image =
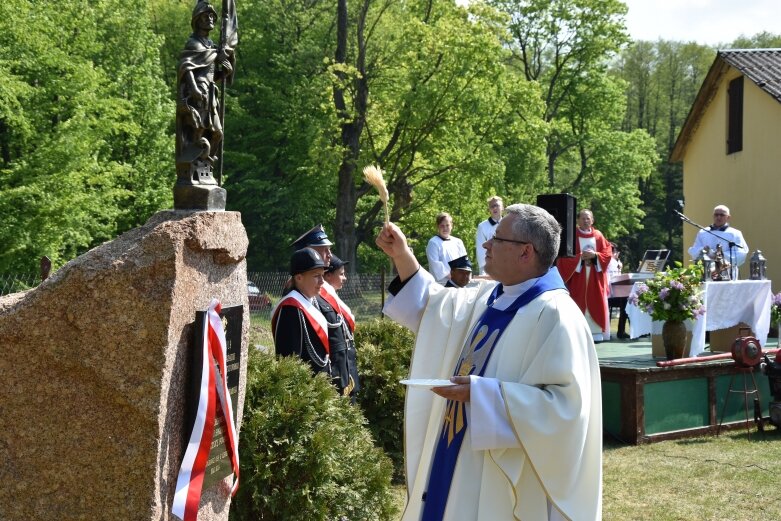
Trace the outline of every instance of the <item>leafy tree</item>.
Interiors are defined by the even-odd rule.
[[[434,215],[447,210],[456,216],[457,232],[472,252],[475,224],[484,218],[486,197],[495,192],[506,192],[511,186],[533,180],[538,175],[543,122],[535,115],[541,107],[533,85],[516,81],[503,64],[506,54],[501,44],[506,35],[495,12],[478,5],[470,14],[445,1],[419,4],[399,4],[397,10],[387,12],[383,27],[384,48],[373,55],[373,63],[382,64],[382,68],[369,69],[370,106],[367,116],[362,158],[362,164],[374,163],[383,166],[392,200],[391,217],[408,229],[414,250],[422,254],[427,240],[435,232]],[[368,201],[358,201],[357,235],[359,241],[371,240],[382,214],[379,203],[371,188],[363,182],[358,195],[372,194]],[[505,161],[509,150],[519,162],[510,167]]]
[[[654,137],[658,154],[661,158],[652,177],[640,181],[639,185],[642,201],[641,207],[646,215],[643,221],[643,232],[627,233],[622,239],[630,254],[628,264],[635,264],[644,250],[651,248],[667,248],[671,250],[672,260],[680,260],[681,244],[681,222],[673,212],[678,206],[677,200],[683,200],[682,183],[682,173],[680,165],[670,164],[667,160],[700,86],[715,55],[712,48],[692,42],[686,43],[660,40],[656,42],[634,42],[621,56],[615,65],[614,71],[629,83],[626,95],[628,109],[624,119],[624,129],[644,128]]]
[[[775,34],[765,31],[764,31],[749,37],[743,35],[732,42],[727,48],[736,49],[762,49],[777,48],[781,47],[781,34]]]
[[[654,71],[656,63],[656,48],[652,42],[644,41],[636,41],[626,48],[618,58],[615,69],[620,69],[620,77],[626,81],[626,87],[625,92],[627,109],[622,128],[627,131],[635,129],[646,129],[652,136],[656,134],[656,127],[657,119],[651,111],[656,107],[654,96],[657,92]]]
[[[332,2],[247,1],[237,5],[241,29],[240,44],[237,49],[237,78],[228,94],[226,113],[225,168],[228,209],[240,210],[250,240],[248,254],[250,265],[256,270],[286,270],[291,252],[288,243],[315,224],[322,223],[329,227],[334,218],[335,185],[331,183],[337,158],[328,141],[322,146],[324,134],[330,138],[335,123],[329,112],[331,84],[327,69],[333,15]]]
[[[196,2],[192,0],[147,0],[147,13],[151,28],[158,37],[161,73],[164,82],[170,89],[171,97],[175,96],[177,81],[177,67],[179,56],[188,37],[192,31],[191,24],[191,15]],[[218,10],[220,5],[215,4]],[[239,6],[243,2],[239,1]]]
[[[538,176],[542,122],[534,114],[539,112],[539,101],[531,84],[516,81],[503,66],[502,19],[486,6],[475,6],[470,14],[448,1],[410,2],[393,1],[356,3],[308,2],[245,2],[241,14],[244,30],[239,54],[239,79],[233,87],[239,102],[228,106],[226,156],[230,207],[241,210],[250,236],[249,262],[257,269],[286,267],[290,241],[317,222],[323,222],[337,240],[336,252],[356,269],[355,248],[372,241],[383,215],[375,193],[362,179],[361,168],[373,162],[385,169],[394,219],[413,231],[413,243],[433,235],[433,215],[444,209],[460,216],[467,242],[484,213],[486,195],[519,187]],[[363,247],[361,263],[375,268],[384,261]],[[509,157],[518,161],[508,166]]]
[[[74,1],[53,8],[42,3],[13,0],[2,4],[0,11],[9,25],[0,37],[0,59],[9,87],[0,98],[0,142],[3,152],[0,188],[0,214],[5,218],[0,237],[5,247],[0,254],[0,270],[33,270],[40,256],[48,255],[56,266],[148,218],[150,214],[169,203],[173,176],[168,174],[167,156],[172,145],[166,124],[172,107],[159,77],[158,40],[148,29],[143,13],[127,16],[125,6],[116,0]]]
[[[510,15],[509,29],[512,35],[512,64],[526,80],[539,82],[544,102],[543,119],[552,125],[546,140],[547,167],[549,187],[557,186],[556,161],[577,145],[578,136],[561,116],[569,109],[582,104],[577,92],[586,93],[586,89],[579,89],[583,82],[604,73],[608,56],[618,51],[627,38],[621,17],[626,13],[626,6],[617,0],[600,1],[590,0],[494,0],[488,2]]]
[[[599,227],[609,237],[639,229],[642,216],[638,181],[651,175],[657,160],[652,141],[643,131],[626,134],[622,128],[622,119],[626,113],[624,95],[625,83],[608,74],[608,62],[627,40],[623,23],[626,7],[619,1],[571,0],[493,0],[489,2],[510,16],[509,29],[512,35],[510,65],[521,78],[538,84],[544,105],[541,117],[548,124],[545,137],[546,155],[547,191],[572,193],[577,196],[579,206],[592,208]]]

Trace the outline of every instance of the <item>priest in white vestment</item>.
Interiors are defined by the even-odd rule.
[[[550,269],[558,252],[560,226],[547,211],[531,205],[511,205],[497,227],[495,237],[486,243],[486,271],[495,281],[480,281],[476,287],[455,289],[441,287],[430,274],[421,268],[407,245],[406,237],[395,224],[386,225],[375,242],[395,263],[399,276],[391,285],[385,314],[414,331],[417,337],[410,370],[410,379],[449,379],[455,385],[433,388],[409,387],[405,407],[405,458],[408,498],[402,521],[545,521],[601,519],[602,466],[602,423],[599,367],[590,331],[582,312],[568,294],[556,269]]]

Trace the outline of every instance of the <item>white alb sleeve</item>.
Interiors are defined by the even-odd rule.
[[[436,283],[431,274],[421,268],[409,279],[396,296],[389,295],[383,310],[384,314],[416,334],[428,299],[430,286]]]
[[[470,404],[467,408],[468,414],[468,424],[471,430],[472,450],[484,450],[521,447],[507,416],[505,403],[501,391],[499,379],[482,377],[470,375]]]

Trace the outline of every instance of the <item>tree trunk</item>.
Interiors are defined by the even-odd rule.
[[[334,103],[341,120],[341,142],[343,154],[338,174],[338,191],[336,205],[336,218],[334,228],[335,245],[334,249],[342,259],[349,262],[348,267],[350,272],[355,273],[358,267],[356,262],[357,240],[355,229],[355,222],[357,195],[354,178],[360,151],[360,139],[364,127],[368,95],[368,85],[366,80],[364,27],[369,1],[364,1],[357,23],[357,45],[358,49],[355,66],[361,75],[353,79],[355,94],[352,110],[347,110],[343,88],[337,83],[334,87]],[[347,0],[337,0],[337,44],[335,58],[336,63],[346,64],[348,43],[348,17]],[[343,73],[339,73],[340,80],[344,79]],[[350,117],[350,112],[354,113],[354,117]]]
[[[548,184],[551,189],[555,186],[555,162],[557,157],[557,153],[554,149],[553,145],[549,143],[547,147],[547,162]]]

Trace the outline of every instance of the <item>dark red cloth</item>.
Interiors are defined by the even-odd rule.
[[[593,228],[589,234],[578,229],[574,257],[560,257],[557,262],[557,267],[573,299],[584,313],[588,311],[593,319],[604,331],[608,331],[608,321],[607,290],[609,282],[607,278],[607,267],[612,257],[612,248],[606,238],[597,230]],[[584,265],[579,273],[576,270],[581,261],[580,237],[587,238],[595,237],[596,245],[596,257],[592,260],[597,262],[601,268],[601,272],[596,270],[596,266],[592,265],[587,285],[586,280],[586,266]],[[590,260],[582,262],[593,262]]]

